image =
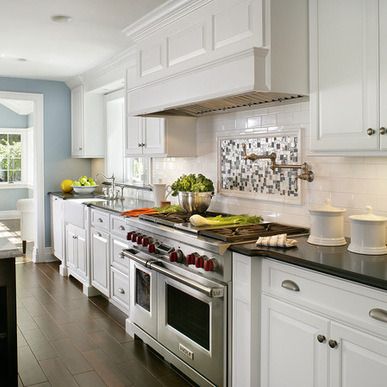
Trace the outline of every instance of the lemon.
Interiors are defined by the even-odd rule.
[[[72,185],[73,181],[68,179],[66,179],[62,181],[60,185],[61,187],[62,192],[67,193],[71,192],[73,188],[72,189]]]

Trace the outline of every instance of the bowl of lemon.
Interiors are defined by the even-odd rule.
[[[92,177],[82,176],[72,182],[72,187],[75,193],[80,194],[90,194],[94,193],[94,192],[97,187],[97,185]]]

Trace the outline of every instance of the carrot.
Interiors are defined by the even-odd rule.
[[[144,214],[155,214],[159,212],[153,208],[138,208],[140,209],[135,209],[127,211],[121,213],[122,216],[129,217],[137,217]]]

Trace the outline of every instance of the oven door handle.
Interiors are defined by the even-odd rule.
[[[202,293],[211,298],[222,298],[224,295],[224,289],[221,287],[208,287],[190,279],[177,273],[171,271],[160,265],[159,261],[152,261],[147,264],[151,269],[189,287],[194,289]]]
[[[123,250],[122,255],[125,256],[139,264],[154,271],[164,275],[176,281],[192,288],[202,293],[211,298],[220,298],[224,297],[224,287],[208,287],[201,284],[186,277],[171,271],[159,265],[159,261],[151,259],[144,259],[135,255],[131,253],[127,250]]]

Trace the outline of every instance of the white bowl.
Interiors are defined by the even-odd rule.
[[[90,194],[94,192],[97,187],[98,186],[72,186],[73,189],[75,193],[80,194]]]

